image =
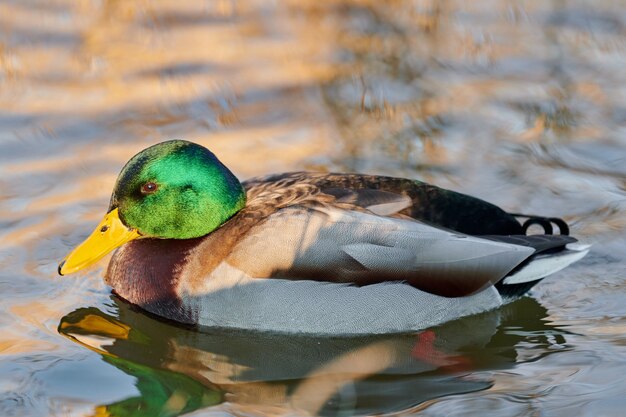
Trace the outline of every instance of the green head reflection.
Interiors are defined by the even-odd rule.
[[[222,402],[222,394],[219,390],[204,385],[186,375],[169,370],[142,364],[107,351],[110,346],[99,346],[94,342],[88,344],[80,340],[83,335],[101,341],[107,340],[124,341],[133,344],[139,354],[150,356],[150,340],[147,336],[93,307],[76,310],[63,318],[58,328],[60,333],[74,341],[100,354],[103,360],[136,379],[135,385],[139,392],[139,395],[108,404],[97,406],[94,413],[94,417],[139,417],[152,416],[175,417]]]

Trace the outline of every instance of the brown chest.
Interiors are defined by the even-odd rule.
[[[192,249],[198,245],[200,239],[180,240],[140,239],[122,246],[113,256],[106,273],[105,280],[120,297],[155,314],[186,323],[194,323],[193,311],[186,311],[177,292],[177,286],[188,255]]]

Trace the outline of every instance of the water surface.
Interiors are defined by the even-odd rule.
[[[626,281],[626,12],[621,1],[331,1],[256,2],[34,1],[0,1],[0,295],[0,416],[164,415],[362,415],[387,413],[427,416],[495,415],[500,416],[621,416],[626,405]],[[97,267],[71,277],[56,277],[57,261],[85,237],[104,214],[114,180],[126,160],[146,146],[171,138],[189,139],[211,148],[240,178],[285,170],[352,171],[417,178],[491,201],[508,210],[562,217],[571,223],[572,234],[595,246],[586,259],[544,281],[528,297],[499,310],[463,319],[415,334],[351,339],[323,339],[226,332],[198,333],[147,317],[113,296],[101,280],[105,259]]]

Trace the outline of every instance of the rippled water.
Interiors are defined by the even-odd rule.
[[[410,414],[424,416],[496,415],[501,416],[623,416],[626,405],[626,86],[626,11],[622,1],[339,1],[241,2],[123,1],[9,1],[0,2],[0,378],[0,416],[53,416],[298,415]],[[572,223],[572,233],[595,246],[584,260],[538,285],[530,296],[494,312],[455,321],[418,334],[356,339],[323,339],[220,332],[201,334],[152,319],[112,296],[102,281],[102,266],[74,277],[56,277],[56,262],[87,235],[105,211],[114,180],[124,162],[143,147],[170,138],[187,138],[209,147],[241,177],[296,169],[368,172],[418,178],[492,201],[511,211],[560,216]]]

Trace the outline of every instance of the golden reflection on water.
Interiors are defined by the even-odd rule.
[[[277,414],[353,411],[458,414],[501,408],[503,415],[527,415],[570,405],[573,394],[596,390],[583,406],[591,415],[610,411],[624,399],[623,384],[612,382],[625,371],[623,280],[626,219],[626,93],[626,15],[621,1],[391,1],[352,0],[267,2],[222,0],[213,2],[52,0],[0,2],[0,295],[0,415],[84,415],[113,410],[127,416],[157,390],[158,406],[172,414],[211,406],[230,413]],[[131,324],[110,304],[99,267],[75,277],[56,277],[56,262],[86,236],[103,214],[117,174],[129,157],[148,145],[170,138],[187,138],[209,147],[240,177],[290,170],[357,171],[419,178],[493,201],[509,210],[560,216],[573,223],[572,233],[594,244],[594,251],[581,265],[541,284],[534,294],[548,309],[548,321],[575,329],[564,343],[559,331],[540,321],[546,314],[538,305],[518,304],[510,324],[520,326],[520,338],[506,339],[517,330],[470,319],[462,322],[486,329],[481,342],[459,352],[453,338],[442,340],[426,374],[408,352],[418,335],[339,343],[266,338],[251,346],[247,338],[217,334],[213,338],[158,325],[138,314]],[[79,325],[83,345],[70,342],[56,331],[83,308],[103,319]],[[286,355],[283,346],[294,346],[292,362],[276,364],[276,352]],[[137,335],[153,326],[160,328],[145,345]],[[244,361],[257,347],[267,354],[262,362]],[[315,344],[310,363],[297,363]],[[537,312],[539,324],[519,314]],[[299,370],[282,379],[275,377],[286,369]],[[232,381],[248,371],[257,377]],[[549,349],[560,355],[534,356]],[[599,359],[588,352],[608,352]],[[480,390],[468,396],[450,394]],[[75,337],[62,326],[61,334]],[[458,331],[471,336],[475,329]]]

